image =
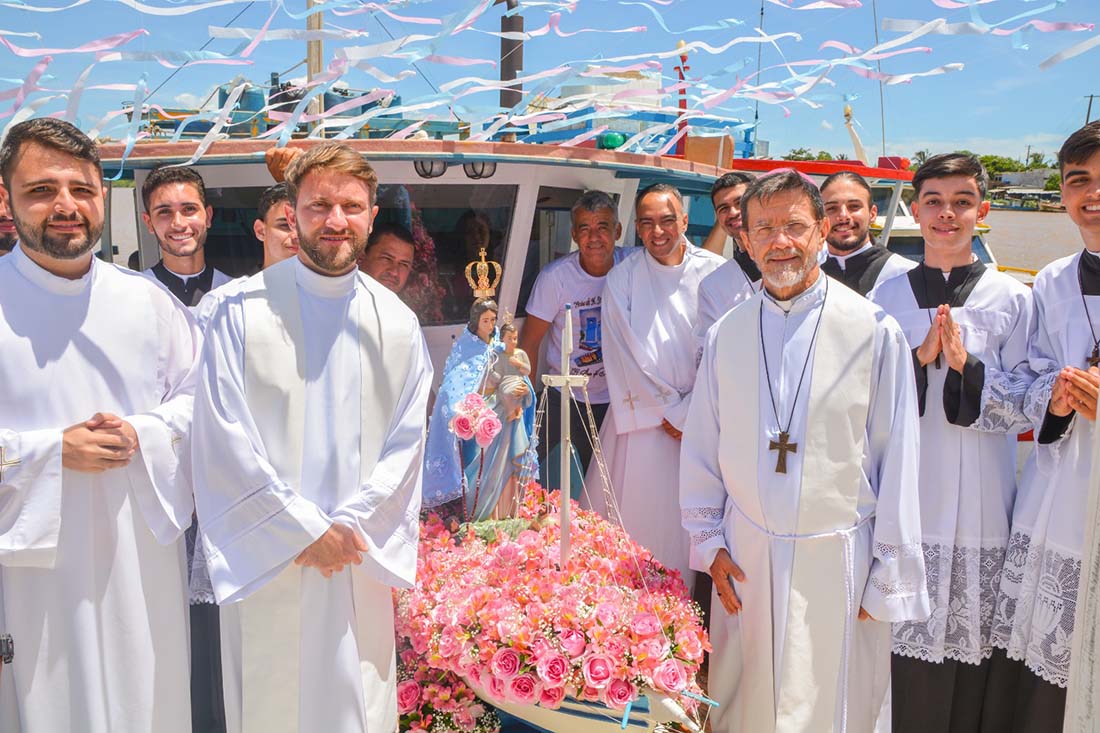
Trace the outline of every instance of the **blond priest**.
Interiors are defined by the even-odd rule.
[[[698,569],[711,573],[717,597],[711,631],[710,694],[722,704],[712,715],[715,731],[871,731],[889,681],[890,623],[929,616],[922,554],[917,492],[918,418],[910,351],[898,325],[875,306],[819,271],[818,256],[829,227],[817,187],[791,170],[754,180],[742,197],[743,241],[763,274],[763,289],[732,309],[709,330],[682,441],[680,488],[683,524],[691,535]]]
[[[375,212],[376,175],[369,164],[347,146],[324,142],[296,159],[287,171],[288,217],[299,233],[299,255],[264,270],[220,301],[209,323],[196,406],[193,454],[197,504],[213,591],[220,604],[227,730],[231,733],[314,731],[393,732],[397,722],[391,586],[409,586],[415,574],[424,420],[432,370],[417,318],[390,290],[358,272],[355,262],[365,246]]]

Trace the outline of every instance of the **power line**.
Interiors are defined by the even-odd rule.
[[[151,100],[154,95],[182,70],[188,66],[190,62],[187,62],[176,69],[147,96],[147,100]],[[229,21],[222,26],[227,28],[231,25],[255,4],[255,2],[250,2]],[[211,38],[197,50],[201,51],[205,50],[215,39]]]

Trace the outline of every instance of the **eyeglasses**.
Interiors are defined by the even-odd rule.
[[[792,221],[780,227],[765,225],[754,226],[747,230],[749,239],[757,244],[766,244],[774,241],[781,232],[788,240],[800,240],[819,222],[809,223],[798,221]]]

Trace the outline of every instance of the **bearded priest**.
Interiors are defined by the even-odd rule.
[[[890,623],[929,616],[921,540],[917,487],[918,417],[910,351],[897,322],[852,291],[822,274],[817,259],[829,228],[818,188],[792,170],[754,180],[742,197],[743,242],[762,272],[762,290],[724,315],[708,333],[685,427],[680,470],[681,521],[692,538],[696,568],[711,573],[716,595],[711,630],[710,693],[720,704],[712,714],[715,731],[871,731],[889,681]]]
[[[432,368],[417,318],[390,290],[356,270],[376,214],[377,177],[369,164],[348,145],[321,143],[295,159],[287,171],[288,218],[299,234],[299,255],[267,268],[224,297],[210,319],[196,402],[193,453],[197,507],[214,595],[220,605],[227,732],[321,731],[392,732],[398,724],[391,586],[410,586],[415,576],[424,424]]]
[[[13,637],[18,650],[0,685],[0,732],[15,733],[138,731],[188,733],[192,730],[188,678],[188,635],[183,533],[191,523],[193,506],[184,439],[189,429],[201,337],[188,311],[162,287],[138,274],[98,260],[94,254],[104,226],[105,191],[97,145],[73,125],[56,119],[38,118],[12,125],[0,150],[3,191],[19,233],[19,246],[0,262],[0,629]]]

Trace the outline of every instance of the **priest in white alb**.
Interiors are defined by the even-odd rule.
[[[392,732],[397,722],[396,686],[391,586],[410,586],[415,577],[424,419],[432,369],[417,319],[395,294],[355,269],[374,220],[377,179],[370,165],[348,146],[323,142],[297,158],[287,170],[288,214],[299,235],[299,255],[264,270],[224,297],[210,321],[197,396],[193,453],[196,499],[212,586],[221,609],[226,716],[228,733],[319,731]]]
[[[710,572],[717,596],[711,621],[710,696],[721,704],[710,713],[714,731],[872,731],[889,681],[890,622],[927,618],[929,611],[922,554],[917,487],[919,440],[911,354],[898,324],[854,292],[822,275],[817,262],[828,227],[818,189],[793,170],[762,177],[750,185],[742,200],[745,244],[762,272],[764,289],[726,314],[708,333],[684,433],[679,482],[683,525],[691,534],[698,569]]]
[[[0,173],[19,233],[19,245],[0,265],[0,629],[15,641],[14,665],[4,668],[0,692],[0,730],[5,733],[122,732],[190,733],[187,595],[183,533],[192,521],[193,501],[179,452],[191,421],[194,383],[201,338],[188,311],[158,283],[93,257],[104,225],[104,189],[97,145],[69,123],[54,119],[34,119],[12,126],[0,151]]]
[[[693,245],[683,236],[688,223],[679,191],[664,183],[640,191],[635,202],[635,227],[644,245],[610,270],[605,281],[602,308],[604,355],[611,407],[599,434],[612,488],[605,487],[598,460],[590,466],[586,482],[592,507],[617,522],[620,518],[626,531],[668,568],[679,570],[690,592],[694,576],[689,566],[690,538],[677,524],[680,433],[695,375],[699,282],[725,262],[723,258]]]

